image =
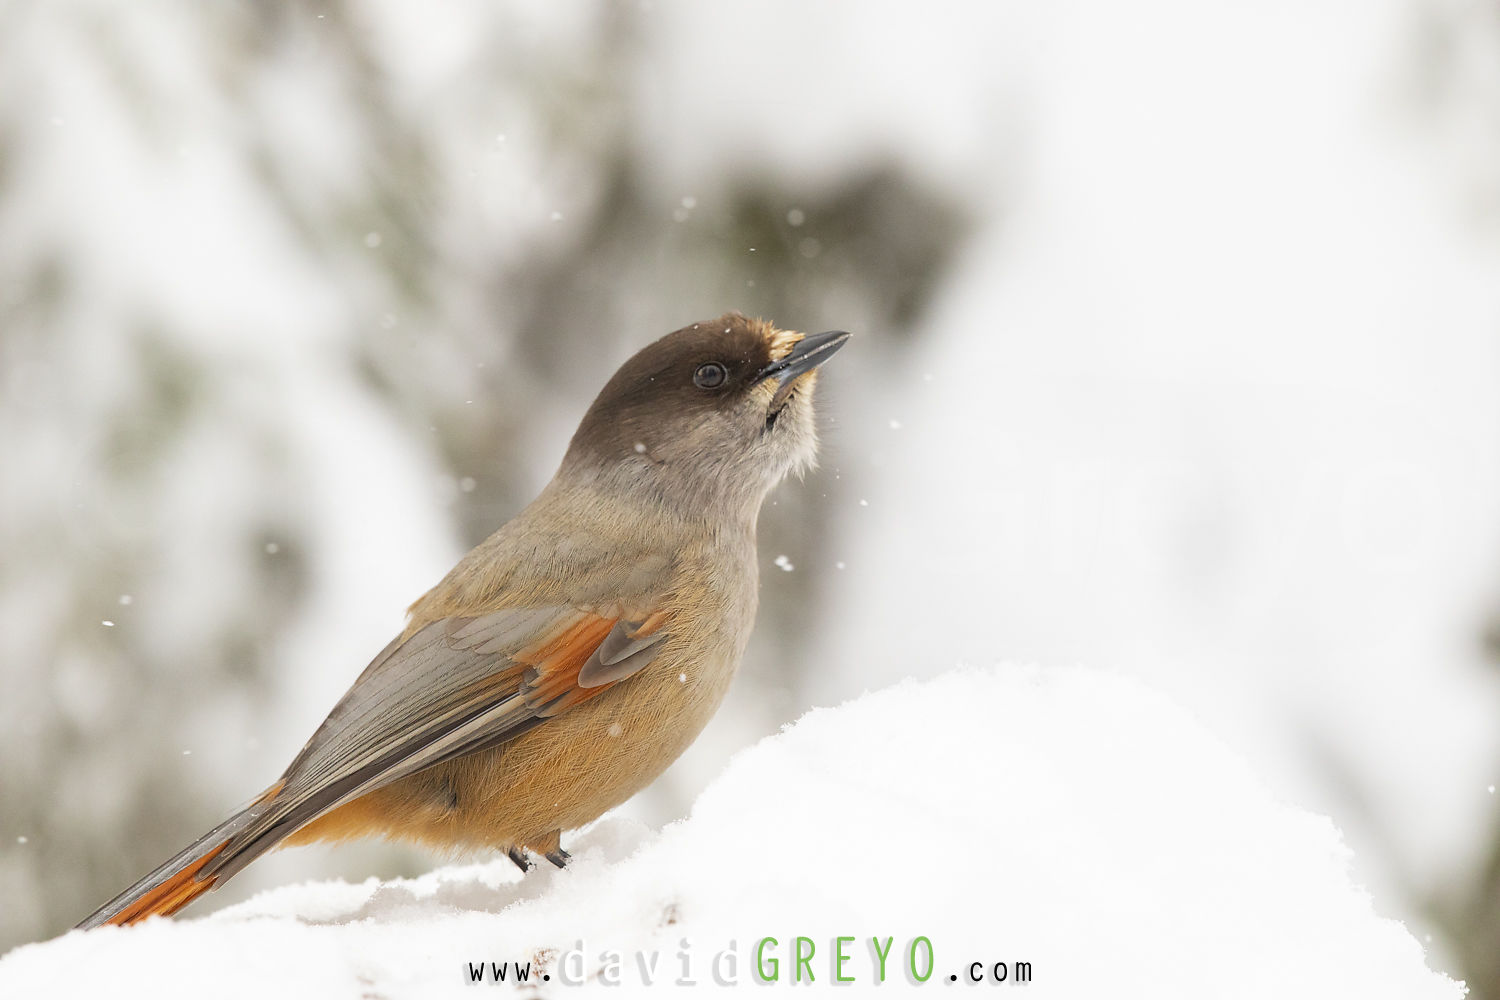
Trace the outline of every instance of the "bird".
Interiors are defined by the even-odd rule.
[[[239,811],[79,922],[85,929],[171,915],[275,847],[380,836],[446,850],[502,850],[525,871],[537,857],[565,867],[561,833],[583,826],[643,789],[690,745],[722,702],[747,646],[757,604],[756,524],[763,500],[785,476],[812,468],[818,451],[813,399],[819,369],[851,336],[842,330],[806,335],[733,312],[668,333],[626,360],[587,409],[554,476],[531,503],[463,557],[450,572],[408,608],[406,627],[371,661],[277,780]]]

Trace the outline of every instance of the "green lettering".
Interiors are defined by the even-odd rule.
[[[773,947],[778,945],[779,941],[773,937],[766,937],[759,941],[756,952],[756,975],[763,982],[773,982],[779,980],[779,960],[773,957],[769,961],[769,974],[766,970],[766,961],[762,955],[768,943]]]
[[[872,937],[871,942],[879,962],[878,981],[883,983],[886,979],[886,960],[893,946],[893,937],[887,937],[883,951],[878,938]]]
[[[931,976],[933,971],[934,959],[932,944],[930,940],[924,936],[919,936],[912,941],[909,952],[909,967],[913,979],[919,982],[926,982]],[[920,975],[917,973],[916,962],[917,946],[919,942],[924,943],[926,947],[926,972]]]
[[[815,978],[811,970],[810,964],[815,951],[814,943],[810,938],[798,936],[795,940],[795,954],[796,966],[794,976],[794,982],[801,982],[803,970],[805,969],[808,983],[814,982]],[[806,954],[802,953],[804,944],[806,945]]]
[[[843,951],[844,944],[853,942],[856,938],[850,937],[836,937],[834,975],[835,982],[851,982],[855,979],[851,976],[847,977],[842,974],[844,963],[851,957]]]

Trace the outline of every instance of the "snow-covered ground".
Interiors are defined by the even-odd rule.
[[[1278,803],[1250,770],[1180,709],[1126,677],[1085,671],[1005,667],[954,671],[925,682],[907,681],[836,708],[821,709],[739,755],[698,800],[690,817],[656,834],[627,821],[608,818],[572,841],[575,863],[565,872],[542,868],[522,879],[507,861],[444,869],[417,880],[379,884],[314,883],[275,890],[208,917],[81,933],[19,949],[0,961],[0,995],[8,997],[235,997],[400,998],[469,995],[475,968],[493,990],[496,964],[531,963],[538,996],[564,996],[583,984],[611,995],[630,995],[646,985],[754,986],[762,973],[784,987],[809,974],[819,988],[843,974],[855,996],[876,986],[884,953],[886,988],[941,987],[1004,970],[1007,988],[1029,971],[1028,997],[1324,997],[1414,1000],[1461,997],[1463,988],[1424,966],[1422,949],[1399,923],[1381,918],[1348,874],[1349,855],[1331,821]]]

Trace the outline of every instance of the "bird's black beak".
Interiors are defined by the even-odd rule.
[[[845,344],[852,334],[844,331],[831,331],[803,337],[786,356],[769,364],[758,373],[755,382],[774,379],[778,384],[768,409],[772,419],[777,414],[788,398],[797,380],[825,362]]]
[[[851,336],[847,331],[832,331],[803,337],[786,356],[769,364],[758,373],[756,383],[773,378],[778,383],[768,408],[765,429],[769,430],[790,398],[799,379],[831,358]]]
[[[831,331],[814,335],[808,335],[798,342],[786,356],[768,365],[759,372],[756,381],[774,378],[783,386],[824,363],[850,338],[851,334],[843,331]]]

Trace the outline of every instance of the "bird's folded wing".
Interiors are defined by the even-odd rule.
[[[658,612],[632,620],[569,607],[511,608],[478,617],[441,619],[388,646],[362,674],[258,806],[257,815],[236,838],[235,848],[207,873],[228,877],[255,855],[255,842],[274,843],[336,806],[434,764],[505,741],[594,696],[646,666],[663,647],[665,614]]]

